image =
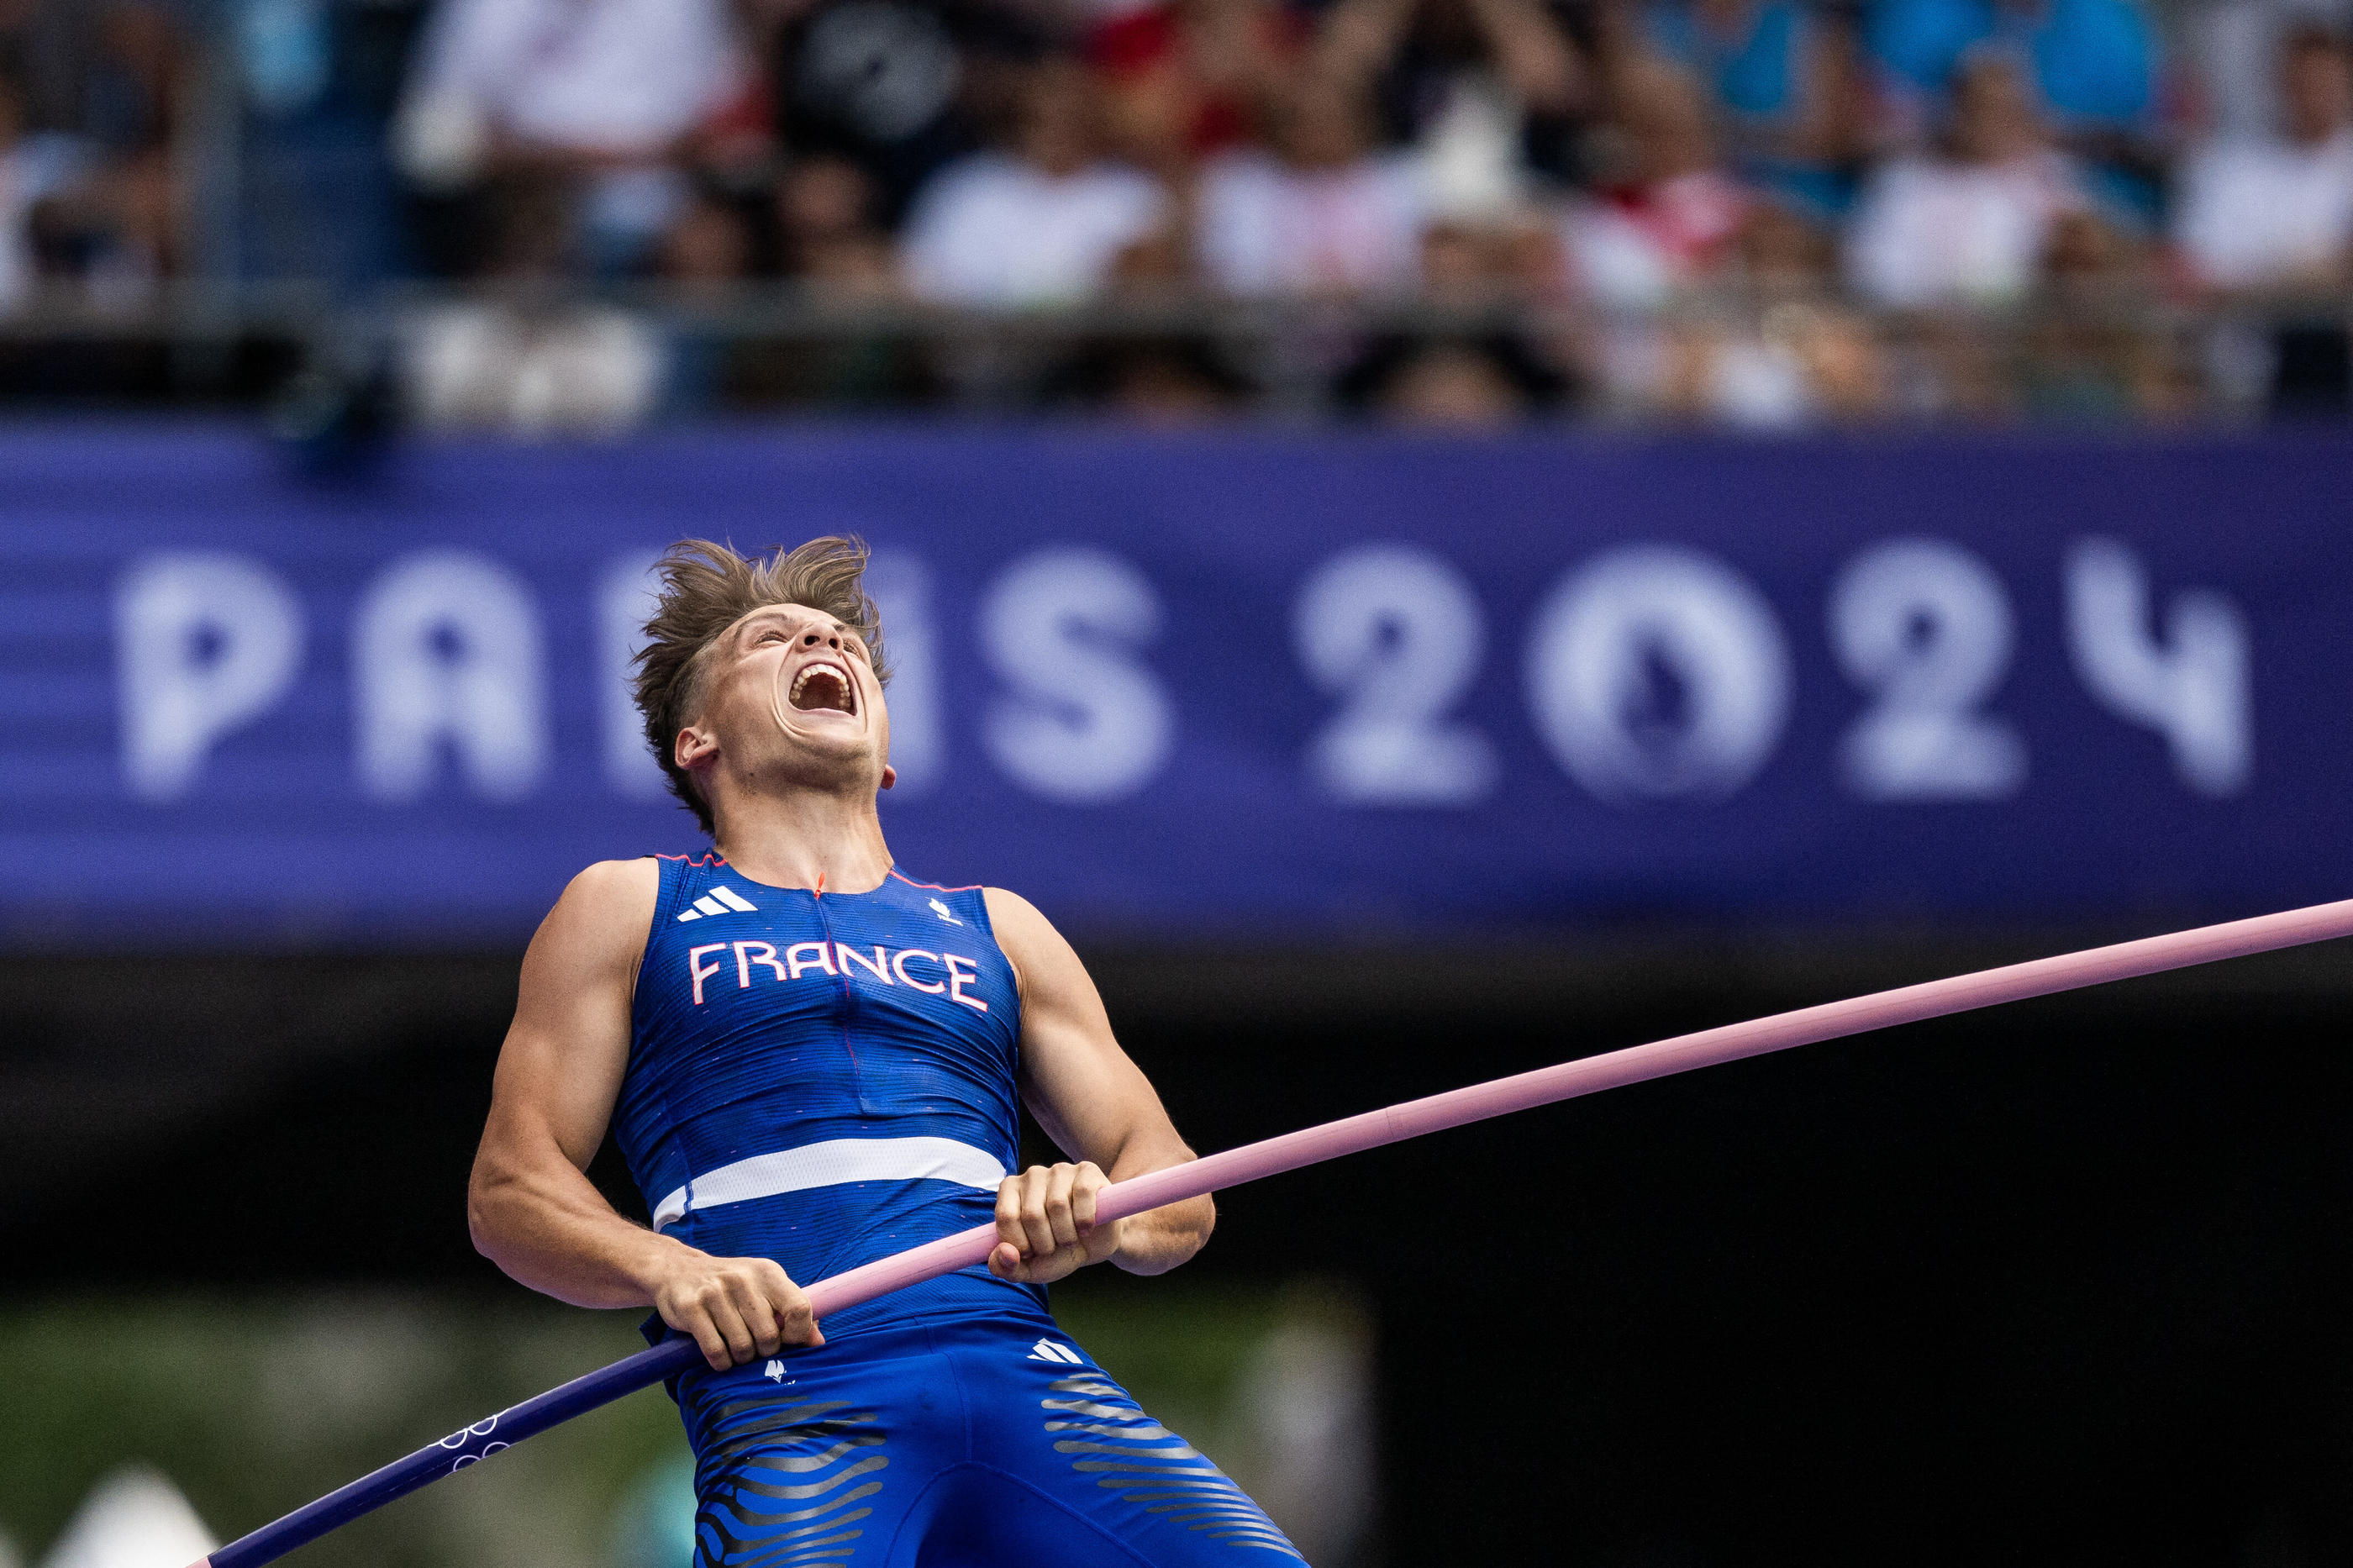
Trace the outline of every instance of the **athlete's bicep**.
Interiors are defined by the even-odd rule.
[[[603,1138],[625,1073],[629,1043],[631,991],[659,888],[659,867],[651,860],[599,863],[575,877],[535,934],[522,963],[516,1012],[498,1061],[485,1151],[495,1142],[536,1143],[551,1139],[568,1161],[585,1169]]]
[[[992,887],[984,893],[997,941],[1015,968],[1022,1000],[1020,1086],[1025,1102],[1049,1136],[1071,1157],[1094,1162],[1115,1179],[1190,1158],[1147,1078],[1117,1044],[1099,994],[1074,951],[1040,912],[1018,896]]]

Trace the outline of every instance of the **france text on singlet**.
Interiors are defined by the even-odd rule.
[[[774,888],[749,879],[715,856],[660,859],[660,891],[634,994],[631,1051],[617,1109],[616,1135],[657,1228],[715,1257],[770,1257],[803,1285],[993,1218],[996,1189],[1017,1163],[1018,998],[1011,968],[994,939],[980,888],[934,888],[893,873],[873,892],[847,894]],[[1029,1316],[1048,1328],[1043,1289],[1003,1282],[979,1265],[828,1316],[828,1337],[909,1321],[973,1314]]]

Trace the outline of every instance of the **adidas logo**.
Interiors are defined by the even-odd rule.
[[[707,894],[698,899],[691,907],[680,912],[675,918],[681,922],[691,921],[708,916],[716,916],[730,912],[757,912],[757,908],[726,885],[719,883]]]
[[[781,1360],[770,1359],[764,1369],[764,1375],[771,1381],[781,1384],[786,1375],[786,1365]]]
[[[934,898],[927,900],[930,908],[943,920],[949,923],[960,925],[963,923],[940,899]]]
[[[1028,1359],[1061,1364],[1075,1365],[1085,1364],[1082,1357],[1070,1347],[1041,1339],[1034,1346]]]

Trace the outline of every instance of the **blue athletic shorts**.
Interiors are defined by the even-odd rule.
[[[720,1373],[691,1373],[674,1385],[696,1458],[698,1568],[1176,1568],[1302,1563],[1300,1555],[1262,1510],[1207,1458],[1153,1420],[1082,1351],[1033,1319],[978,1317],[881,1328]]]

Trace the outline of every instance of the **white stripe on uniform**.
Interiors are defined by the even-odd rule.
[[[799,1190],[867,1181],[944,1180],[995,1193],[1008,1173],[992,1154],[955,1141],[937,1136],[893,1139],[837,1139],[741,1160],[692,1179],[660,1200],[652,1215],[653,1229],[660,1231],[690,1212]]]

